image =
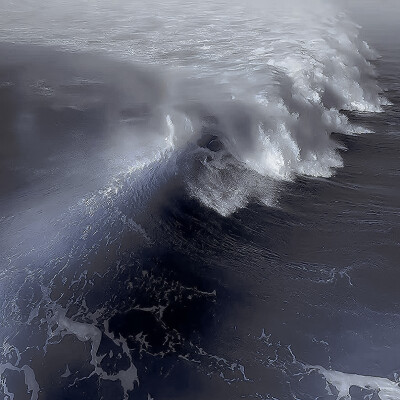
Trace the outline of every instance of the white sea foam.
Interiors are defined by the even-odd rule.
[[[6,363],[4,364],[0,364],[0,377],[2,377],[4,372],[9,371],[14,371],[23,372],[25,379],[25,383],[27,387],[27,393],[31,395],[30,400],[38,400],[39,392],[39,386],[36,380],[34,372],[30,366],[26,365],[21,366],[23,367],[18,367],[10,363]],[[0,382],[0,386],[4,390],[5,395],[9,396],[11,400],[14,399],[14,393],[10,392],[7,386],[7,382],[2,378]]]
[[[320,366],[311,367],[311,366],[308,368],[317,370],[322,375],[323,375],[327,382],[336,388],[338,392],[337,400],[350,399],[350,389],[352,386],[375,391],[381,400],[398,400],[400,397],[400,390],[399,383],[390,380],[386,378],[353,374],[349,374],[333,370],[327,370]]]
[[[197,168],[186,176],[190,193],[223,215],[228,215],[254,198],[271,205],[276,203],[277,185],[271,182],[292,180],[298,175],[329,177],[343,164],[336,145],[330,138],[330,132],[353,133],[367,130],[351,125],[341,110],[354,110],[360,112],[380,112],[385,101],[377,84],[374,69],[368,60],[376,57],[375,53],[358,38],[359,27],[351,22],[332,2],[282,0],[279,4],[272,0],[243,2],[209,1],[198,2],[175,0],[164,2],[152,0],[146,3],[120,0],[111,3],[104,0],[89,2],[67,1],[44,1],[39,13],[34,2],[28,0],[0,12],[0,39],[52,45],[71,50],[88,50],[105,51],[133,62],[156,64],[169,67],[166,99],[154,107],[163,107],[170,136],[163,142],[156,138],[147,146],[165,148],[165,144],[179,152],[204,132],[204,115],[212,116],[216,122],[210,128],[224,147],[221,155],[206,149],[188,156],[198,161]],[[181,123],[170,116],[180,115]],[[7,28],[12,23],[12,31]]]
[[[48,336],[45,348],[50,345],[49,340],[59,335],[62,337],[69,334],[74,336],[81,341],[85,342],[87,341],[91,342],[91,363],[94,369],[90,376],[96,374],[100,379],[114,381],[119,381],[124,391],[124,399],[128,399],[128,392],[134,390],[135,384],[139,384],[138,374],[125,339],[123,338],[117,339],[109,332],[107,322],[105,325],[105,334],[113,340],[123,351],[129,361],[129,368],[120,370],[113,374],[109,374],[101,368],[101,361],[104,356],[99,356],[98,351],[102,337],[102,333],[98,327],[93,323],[88,323],[78,322],[66,316],[67,310],[52,303],[49,309],[47,318],[48,326]],[[69,376],[66,372],[62,376]],[[27,376],[26,370],[25,375]]]

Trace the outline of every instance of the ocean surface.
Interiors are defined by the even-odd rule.
[[[274,400],[400,400],[400,26],[400,4],[394,0],[288,1],[150,1],[2,0],[0,9],[0,400],[142,399],[206,400],[267,399]]]

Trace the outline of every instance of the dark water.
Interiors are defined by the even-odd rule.
[[[400,253],[400,174],[398,164],[400,149],[400,46],[373,26],[363,34],[382,57],[374,62],[378,83],[391,104],[383,106],[383,113],[343,111],[352,123],[374,133],[346,134],[333,132],[331,138],[342,145],[343,166],[330,178],[298,176],[295,180],[278,182],[276,207],[265,205],[254,195],[248,204],[225,217],[189,194],[186,181],[200,176],[201,160],[183,153],[150,161],[155,153],[142,150],[164,125],[159,113],[164,97],[162,72],[90,54],[72,54],[34,46],[6,44],[0,45],[0,153],[1,261],[0,282],[1,304],[1,399],[280,399],[335,399],[350,393],[352,399],[400,400],[400,388],[396,385],[400,371],[399,265]],[[219,153],[226,144],[218,128],[216,111],[199,141],[187,145]],[[145,168],[114,176],[129,162],[143,156]],[[146,133],[143,137],[131,137],[127,125]]]

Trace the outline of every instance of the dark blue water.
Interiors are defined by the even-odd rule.
[[[0,399],[297,399],[302,400],[338,398],[400,400],[399,286],[400,276],[400,174],[398,164],[400,153],[400,45],[394,34],[396,17],[389,17],[372,3],[361,15],[352,16],[364,27],[360,33],[382,57],[371,61],[376,71],[376,82],[389,102],[380,113],[340,110],[361,133],[332,132],[328,138],[339,145],[343,165],[329,177],[298,175],[286,181],[264,176],[263,184],[272,189],[274,201],[262,201],[258,184],[223,152],[232,145],[221,121],[223,111],[245,131],[253,114],[245,107],[222,102],[214,109],[198,102],[179,104],[176,108],[190,116],[199,115],[200,134],[181,151],[169,155],[168,150],[148,149],[164,126],[164,75],[157,70],[88,53],[75,54],[31,45],[4,44],[0,45],[0,165],[1,249],[0,292],[1,298]],[[207,192],[205,167],[215,161],[227,163]],[[250,193],[237,208],[237,176],[249,180]],[[143,158],[141,166],[121,174],[122,166]],[[207,203],[203,194],[218,193]],[[386,17],[386,27],[378,19]]]

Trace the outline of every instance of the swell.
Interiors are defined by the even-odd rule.
[[[277,204],[285,183],[300,175],[329,177],[344,164],[330,132],[358,133],[366,130],[350,123],[342,111],[380,112],[384,103],[370,60],[377,56],[358,37],[358,28],[331,6],[314,1],[304,1],[300,6],[288,1],[279,7],[270,2],[250,5],[172,2],[160,8],[160,16],[151,18],[151,8],[99,1],[79,4],[56,1],[50,25],[42,22],[44,13],[31,16],[28,2],[9,20],[16,26],[11,39],[7,30],[9,12],[0,12],[3,39],[55,45],[69,51],[65,54],[48,57],[35,50],[17,61],[19,77],[1,82],[22,103],[10,125],[17,132],[13,142],[21,159],[14,155],[12,177],[20,174],[29,184],[25,192],[14,193],[7,198],[7,216],[1,220],[2,304],[3,337],[15,331],[15,323],[29,323],[40,315],[39,306],[53,304],[48,318],[49,334],[63,332],[91,342],[91,361],[102,380],[110,377],[98,368],[99,360],[95,353],[99,342],[99,328],[67,319],[64,312],[81,290],[73,286],[85,276],[102,278],[109,273],[119,278],[120,259],[133,258],[138,246],[159,248],[151,229],[159,229],[159,214],[168,201],[162,190],[184,190],[203,204],[226,217],[253,200],[272,206]],[[76,58],[69,52],[77,50],[108,51],[130,62],[106,64],[101,58]],[[25,295],[23,284],[31,281],[40,286],[38,298],[24,309],[14,300]],[[44,133],[51,116],[66,121],[65,136],[61,125]],[[134,66],[137,60],[169,66],[164,70]],[[48,152],[35,148],[34,143],[49,145],[54,139],[55,147]],[[318,368],[327,381],[337,383],[337,376]],[[101,23],[111,10],[113,16],[111,26]],[[36,203],[32,203],[32,185],[38,185]],[[119,374],[125,397],[130,388]],[[356,385],[364,387],[364,380],[352,377]],[[63,300],[57,289],[69,288]],[[337,384],[337,389],[346,394],[347,386]],[[129,372],[136,377],[136,370],[131,361]],[[50,166],[55,168],[57,177],[50,174]],[[82,124],[69,125],[70,121],[81,120]],[[112,337],[119,348],[123,341]],[[37,323],[41,332],[44,319]],[[76,300],[87,303],[83,296]]]
[[[218,3],[184,4],[178,1],[161,7],[157,18],[151,18],[151,6],[134,10],[134,4],[108,4],[100,0],[92,4],[68,3],[70,19],[66,20],[63,11],[67,5],[62,2],[50,4],[52,24],[43,28],[43,14],[31,14],[30,1],[9,20],[16,26],[13,39],[56,46],[70,50],[108,51],[130,62],[122,68],[83,58],[67,60],[71,55],[58,56],[57,68],[68,70],[67,84],[58,72],[50,73],[42,66],[54,60],[39,53],[36,64],[32,62],[24,81],[29,90],[22,95],[43,98],[53,109],[89,113],[100,104],[106,112],[108,130],[101,142],[95,137],[89,141],[87,131],[83,148],[91,150],[88,157],[80,156],[75,167],[79,180],[90,163],[101,178],[96,180],[96,190],[86,190],[90,177],[84,179],[80,201],[70,200],[60,219],[60,205],[55,206],[55,219],[65,221],[74,211],[80,221],[95,218],[94,208],[105,212],[107,204],[117,204],[127,192],[132,209],[138,210],[156,194],[160,183],[179,175],[189,194],[225,217],[254,199],[272,207],[277,204],[282,184],[299,176],[329,177],[344,164],[338,152],[340,146],[330,136],[331,132],[358,133],[366,130],[350,123],[342,111],[381,112],[385,101],[377,84],[374,69],[370,61],[377,56],[358,36],[359,28],[331,4],[309,1],[298,5],[286,0],[279,7],[271,1],[261,5],[254,1],[250,5]],[[169,66],[165,70],[130,66],[137,59]],[[111,8],[114,17],[112,28],[100,24]],[[91,86],[103,88],[101,92],[87,92]],[[1,37],[9,40],[9,31],[2,30]],[[88,27],[83,29],[82,20],[86,17]],[[54,228],[47,223],[49,237]],[[9,12],[3,12],[1,18],[10,17]],[[126,23],[126,15],[131,15],[130,25]],[[132,32],[141,32],[140,41]],[[71,188],[63,187],[63,196]],[[104,166],[104,156],[111,162]],[[77,151],[68,147],[65,153]],[[76,86],[82,95],[75,95]]]

